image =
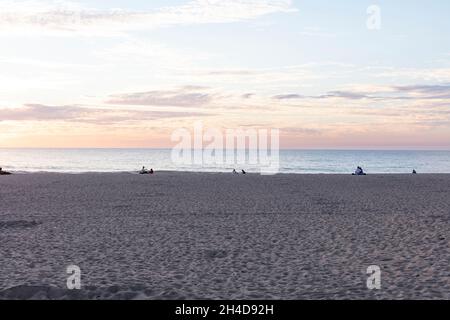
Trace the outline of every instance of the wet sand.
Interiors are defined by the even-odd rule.
[[[25,174],[0,177],[0,298],[7,299],[450,299],[450,175],[372,175],[361,177],[346,175],[278,175],[274,176],[160,172],[152,176],[121,173],[113,174]],[[66,290],[66,267],[73,264],[81,268],[82,290]],[[378,265],[381,269],[381,290],[369,290],[366,285],[368,265]]]

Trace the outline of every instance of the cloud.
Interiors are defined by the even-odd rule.
[[[335,98],[354,99],[361,99],[370,98],[370,97],[363,93],[356,92],[342,91],[332,91],[323,96],[319,96],[319,98]]]
[[[102,10],[84,7],[80,3],[64,1],[47,1],[28,0],[24,1],[0,1],[0,27],[18,28],[29,27],[37,27],[62,32],[88,32],[98,31],[105,32],[150,29],[168,26],[220,23],[229,23],[254,19],[269,14],[281,12],[290,12],[295,10],[292,6],[290,0],[231,0],[227,1],[215,0],[194,0],[181,5],[164,7],[149,11],[134,11],[119,9]]]
[[[450,85],[413,85],[409,86],[397,86],[393,87],[400,91],[410,92],[431,93],[446,93],[450,92]]]
[[[280,131],[281,135],[288,135],[292,134],[305,135],[319,135],[323,132],[322,131],[316,128],[311,128],[291,127],[284,127],[286,128],[281,128]]]
[[[371,92],[346,90],[329,91],[325,94],[314,96],[306,96],[295,93],[276,95],[271,98],[279,100],[304,99],[321,99],[340,98],[350,100],[359,100],[363,99],[374,100],[422,100],[445,99],[450,99],[450,85],[412,85],[408,86],[398,86],[380,87],[378,91],[369,91]]]
[[[196,107],[204,105],[212,101],[212,94],[198,91],[196,91],[202,87],[186,86],[177,90],[137,92],[133,93],[114,95],[107,101],[108,104],[123,105],[150,106],[162,106],[185,107]]]
[[[283,94],[279,95],[273,96],[273,99],[282,100],[298,99],[302,99],[306,97],[305,96],[298,94]]]
[[[68,106],[52,107],[43,105],[33,104],[27,104],[21,108],[7,109],[9,108],[0,109],[1,116],[0,121],[5,121],[10,120],[14,121],[19,120],[51,120],[70,119],[78,116],[86,110],[77,106]]]
[[[244,93],[246,94],[242,94],[241,97],[243,99],[249,99],[253,97],[254,96],[256,95],[253,93]]]
[[[417,97],[418,95],[423,99],[450,99],[450,85],[447,84],[443,85],[420,85],[402,86],[398,86],[392,87],[400,92],[403,92],[408,94],[412,94]]]
[[[364,94],[355,92],[345,91],[332,91],[323,95],[315,96],[306,96],[298,94],[293,93],[291,94],[286,94],[276,95],[272,97],[273,99],[282,100],[305,99],[321,99],[334,98],[355,99],[359,99],[370,98],[370,97]]]
[[[212,114],[193,112],[179,112],[157,111],[151,111],[116,109],[110,109],[90,108],[76,105],[54,106],[50,106],[38,104],[27,104],[20,108],[6,108],[0,109],[0,121],[64,121],[88,123],[101,124],[109,124],[130,121],[136,121],[155,120],[171,118],[180,118],[206,116],[210,116]]]

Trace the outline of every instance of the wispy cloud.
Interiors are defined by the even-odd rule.
[[[62,121],[101,124],[111,124],[115,123],[135,121],[156,120],[172,118],[182,118],[204,116],[212,115],[207,113],[187,112],[151,111],[116,109],[110,109],[92,108],[76,105],[52,106],[37,104],[28,104],[18,108],[6,108],[0,109],[1,116],[0,121]]]
[[[213,94],[207,92],[199,91],[203,87],[191,86],[186,86],[177,90],[155,91],[139,92],[115,95],[111,96],[107,103],[110,104],[120,105],[151,106],[196,107],[202,106],[212,101],[213,97]]]
[[[243,99],[249,99],[253,97],[254,96],[256,95],[253,93],[244,93],[246,94],[242,94],[241,97]]]
[[[309,99],[329,99],[338,98],[352,100],[370,99],[371,100],[423,100],[446,99],[450,99],[450,85],[412,85],[408,86],[391,86],[379,87],[377,91],[365,91],[341,90],[331,91],[321,95],[312,96],[308,96],[295,93],[275,95],[271,98],[278,100]]]
[[[280,100],[285,100],[298,99],[302,99],[306,97],[304,95],[296,94],[279,94],[281,95],[277,95],[273,96],[273,99]]]
[[[363,93],[346,91],[331,91],[327,93],[322,95],[314,96],[307,96],[299,94],[294,93],[288,94],[282,94],[273,96],[272,98],[278,100],[283,100],[306,99],[318,99],[339,98],[355,100],[360,99],[371,98],[373,98]]]
[[[393,87],[400,92],[403,92],[408,94],[412,94],[416,97],[426,98],[431,99],[450,99],[450,87],[449,83],[444,85],[422,85],[400,86]]]
[[[354,99],[360,99],[369,98],[368,94],[356,92],[342,91],[332,91],[328,93],[318,97],[321,98],[335,98]]]
[[[284,135],[289,135],[293,134],[300,135],[319,135],[323,132],[319,129],[315,128],[309,128],[289,127],[284,127],[286,128],[281,128],[281,134]]]
[[[201,0],[196,0],[177,6],[168,6],[150,11],[135,11],[120,9],[101,10],[94,8],[87,8],[76,2],[62,1],[49,1],[28,0],[24,1],[0,1],[0,26],[12,28],[37,27],[62,32],[109,32],[113,31],[117,32],[141,29],[149,29],[167,26],[218,23],[228,23],[249,20],[273,13],[294,11],[290,0],[233,0],[225,1],[211,0],[207,1]]]

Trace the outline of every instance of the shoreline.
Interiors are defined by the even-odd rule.
[[[98,175],[105,174],[103,175],[116,174],[132,174],[139,175],[139,170],[131,171],[85,171],[81,172],[47,171],[10,171],[11,175],[43,175],[47,174],[66,175],[85,175],[94,174]],[[289,172],[280,172],[273,174],[262,174],[258,172],[246,172],[246,175],[275,176],[279,175],[310,176],[352,176],[352,173],[335,173],[319,172],[315,173]],[[189,171],[167,170],[155,170],[155,175],[158,174],[221,174],[225,175],[227,174],[231,175],[232,171]],[[411,172],[399,173],[379,172],[374,173],[367,173],[366,176],[397,176],[395,175],[404,176],[418,176],[441,175],[450,175],[450,173],[446,172],[441,173],[437,172],[429,172],[413,174]],[[238,172],[238,175],[243,175],[242,173]]]

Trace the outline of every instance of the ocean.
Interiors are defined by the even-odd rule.
[[[159,171],[230,172],[234,167],[238,170],[243,169],[249,172],[259,172],[259,165],[250,165],[210,164],[206,165],[178,164],[173,162],[171,156],[171,149],[0,149],[0,166],[5,170],[18,173],[37,172],[59,172],[72,173],[95,172],[137,172],[144,166]],[[362,166],[367,173],[411,173],[414,168],[419,173],[450,173],[450,151],[398,151],[340,150],[281,150],[279,155],[279,173],[303,173],[348,174],[355,171],[356,166]]]

